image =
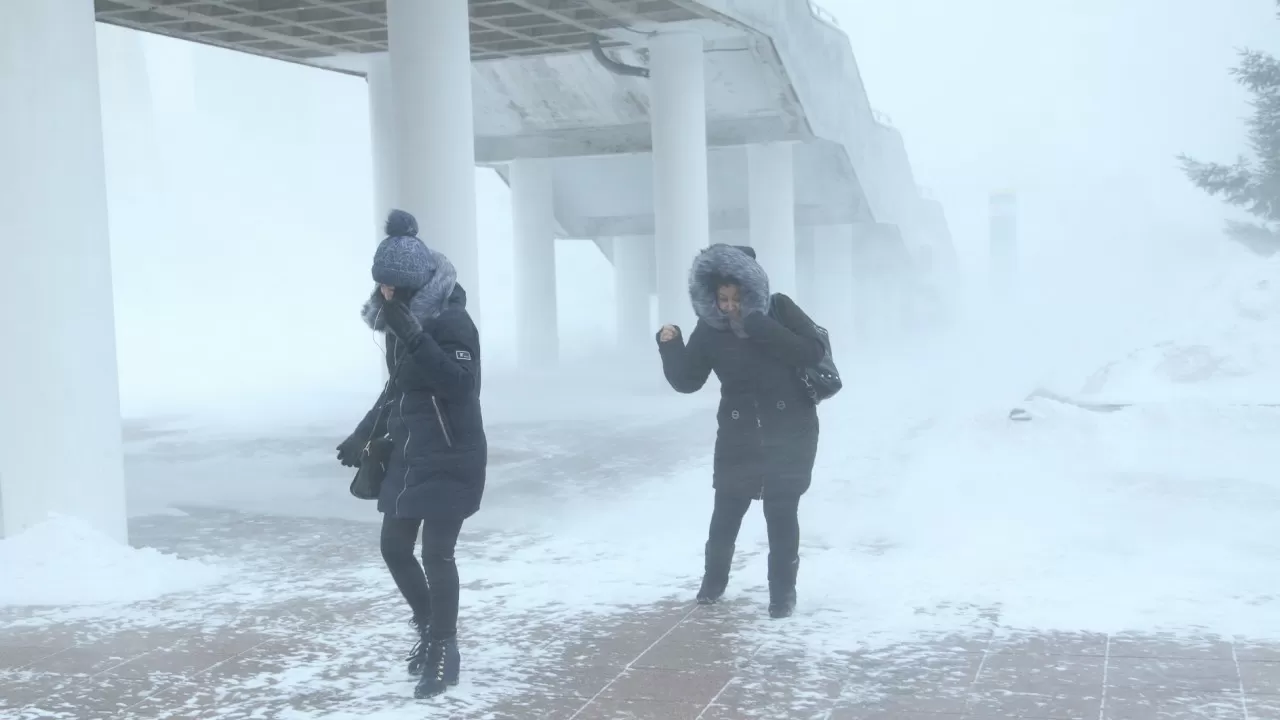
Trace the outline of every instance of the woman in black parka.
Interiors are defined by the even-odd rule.
[[[715,244],[700,252],[690,271],[689,291],[698,322],[686,343],[679,327],[667,325],[657,336],[665,375],[672,387],[683,394],[697,392],[714,370],[721,384],[713,478],[715,500],[705,552],[705,572],[697,598],[702,605],[717,602],[726,589],[738,530],[753,498],[762,498],[769,539],[768,574],[771,618],[787,617],[794,611],[799,542],[798,501],[810,484],[819,433],[817,412],[796,371],[818,364],[825,352],[811,321],[792,299],[782,294],[770,295],[768,279],[751,248]]]
[[[390,378],[380,398],[349,438],[338,447],[338,458],[344,465],[357,466],[363,447],[373,438],[389,435],[394,447],[380,492],[377,509],[384,514],[380,549],[392,576],[411,609],[419,639],[408,657],[410,672],[421,675],[415,694],[418,698],[437,695],[458,682],[460,659],[456,640],[460,582],[453,554],[463,522],[479,509],[485,484],[487,445],[480,404],[481,369],[478,331],[466,309],[466,295],[447,256],[428,248],[417,236],[417,222],[410,214],[398,210],[391,213],[386,224],[387,237],[375,252],[371,274],[377,285],[362,309],[362,317],[373,330],[386,332],[386,360]],[[420,528],[422,537],[422,565],[413,554]]]

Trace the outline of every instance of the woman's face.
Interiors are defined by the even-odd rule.
[[[393,286],[385,284],[380,284],[380,290],[385,301],[391,301],[394,295],[396,288]]]
[[[719,287],[717,291],[717,304],[720,311],[728,315],[735,316],[740,313],[741,293],[740,287],[735,284],[727,284]]]

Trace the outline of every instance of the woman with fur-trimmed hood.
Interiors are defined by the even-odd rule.
[[[412,611],[418,640],[408,657],[410,672],[420,677],[415,696],[435,696],[458,682],[460,660],[456,639],[460,584],[453,554],[463,522],[479,509],[485,485],[487,445],[480,404],[481,373],[479,333],[466,309],[466,295],[448,258],[420,241],[416,220],[408,212],[393,210],[386,221],[387,237],[375,251],[371,273],[376,286],[362,309],[362,318],[371,329],[386,333],[386,361],[390,377],[382,395],[350,437],[338,446],[338,458],[345,466],[358,467],[363,448],[374,438],[389,437],[393,447],[378,499],[378,510],[383,513],[381,552],[393,578]],[[413,552],[421,528],[423,562],[420,566]]]
[[[716,603],[725,592],[740,524],[753,499],[762,498],[769,539],[768,574],[771,618],[785,618],[795,610],[799,544],[798,501],[810,484],[819,433],[816,407],[799,379],[797,368],[815,366],[826,353],[812,322],[790,297],[770,293],[768,278],[751,248],[714,244],[697,255],[690,272],[689,291],[698,322],[686,343],[680,328],[668,324],[657,334],[666,378],[674,389],[684,394],[699,391],[714,370],[721,386],[713,480],[715,498],[705,555],[705,573],[696,599],[702,604]]]

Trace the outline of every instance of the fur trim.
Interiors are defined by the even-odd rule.
[[[456,270],[449,259],[440,252],[427,248],[432,255],[436,269],[427,284],[417,291],[411,299],[409,305],[410,311],[419,322],[424,323],[437,317],[448,305],[457,284]],[[361,315],[367,326],[376,331],[386,331],[385,322],[381,316],[381,311],[386,301],[376,285],[371,295],[362,307]]]
[[[727,244],[714,244],[703,250],[695,259],[689,274],[689,292],[694,311],[701,320],[719,330],[730,329],[729,318],[718,309],[716,279],[726,279],[737,283],[741,291],[742,314],[744,318],[754,312],[768,312],[770,305],[770,294],[768,277],[761,265],[752,257],[741,249]]]

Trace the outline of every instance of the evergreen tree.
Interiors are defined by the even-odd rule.
[[[1182,155],[1180,159],[1185,173],[1199,187],[1231,204],[1244,209],[1259,220],[1251,223],[1227,221],[1228,235],[1259,254],[1268,256],[1280,251],[1280,60],[1264,52],[1245,50],[1240,53],[1242,62],[1230,71],[1236,80],[1253,94],[1253,114],[1247,123],[1249,144],[1254,156],[1251,160],[1242,156],[1233,164],[1203,163]]]

